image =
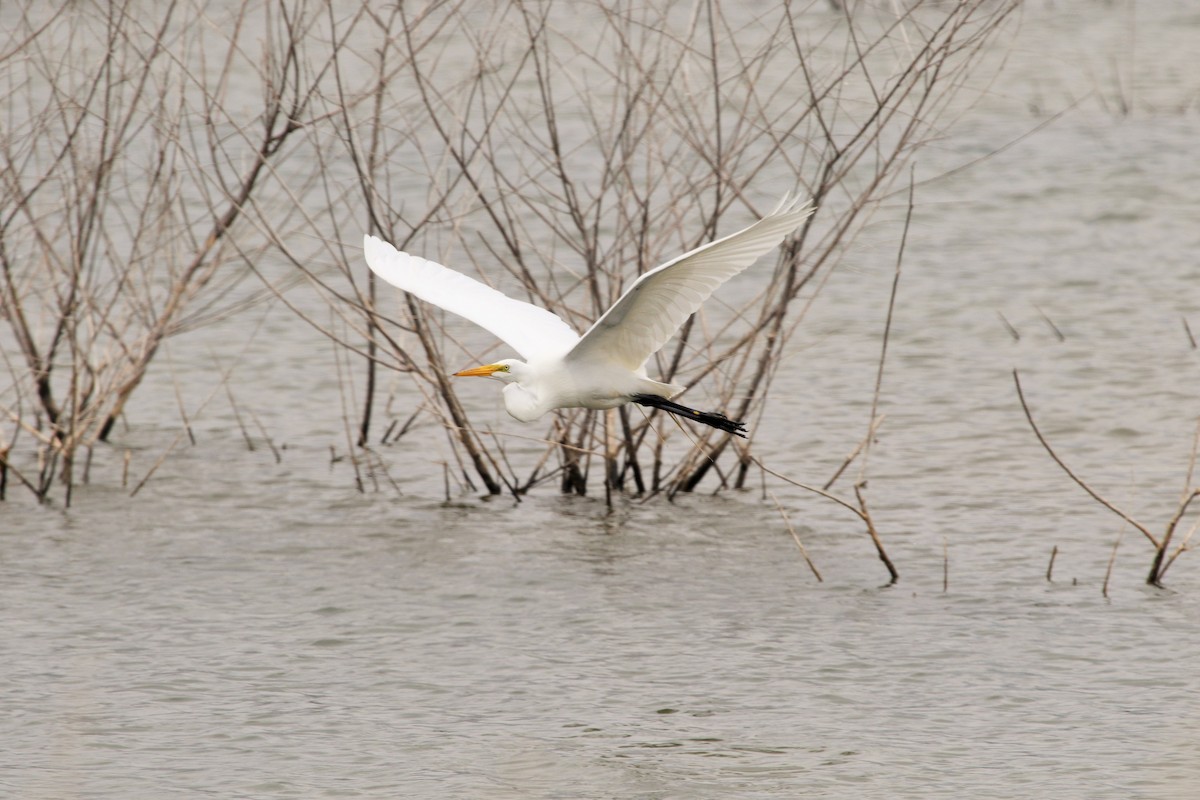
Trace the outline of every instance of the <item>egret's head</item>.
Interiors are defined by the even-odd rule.
[[[491,377],[507,383],[519,380],[521,368],[525,366],[523,362],[512,359],[505,359],[495,363],[472,368],[453,373],[457,377]]]

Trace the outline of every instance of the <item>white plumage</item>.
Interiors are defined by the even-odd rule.
[[[581,337],[566,322],[550,311],[510,297],[471,278],[427,259],[401,252],[375,236],[364,236],[364,253],[369,267],[385,281],[423,300],[472,321],[499,337],[526,359],[507,359],[454,374],[461,376],[487,376],[506,382],[504,397],[507,412],[521,421],[533,421],[551,409],[569,407],[606,409],[632,402],[663,409],[739,435],[745,427],[719,414],[700,412],[669,402],[683,387],[649,380],[643,366],[719,286],[778,245],[815,211],[813,205],[787,196],[776,209],[753,225],[690,251],[642,275]]]

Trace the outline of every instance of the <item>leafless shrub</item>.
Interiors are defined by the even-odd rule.
[[[0,139],[0,272],[7,370],[12,380],[0,393],[11,432],[0,452],[0,465],[42,500],[60,477],[69,504],[79,453],[106,439],[166,337],[220,317],[268,292],[238,286],[247,272],[236,267],[249,246],[245,240],[231,246],[231,235],[304,120],[323,66],[302,49],[310,19],[288,4],[242,4],[223,9],[178,1],[155,4],[124,2],[30,3],[5,11],[3,129]]]
[[[478,363],[493,342],[392,290],[379,292],[356,251],[341,249],[369,227],[402,248],[443,262],[550,308],[582,331],[640,272],[751,220],[798,182],[817,202],[819,214],[786,243],[768,280],[761,269],[753,282],[760,292],[728,292],[691,320],[649,367],[652,373],[687,386],[693,404],[725,409],[731,417],[753,419],[762,413],[781,353],[820,286],[919,149],[953,120],[956,99],[986,42],[1013,8],[1008,2],[910,3],[900,10],[852,3],[832,14],[825,4],[769,6],[755,18],[721,4],[477,3],[461,1],[420,7],[401,4],[339,22],[330,38],[372,42],[335,57],[334,93],[322,98],[333,127],[306,129],[322,162],[322,191],[337,202],[312,213],[311,224],[327,238],[326,252],[315,257],[279,240],[290,261],[308,273],[343,319],[327,331],[366,357],[366,398],[359,423],[360,443],[368,443],[379,363],[410,375],[418,397],[408,405],[447,431],[463,483],[515,495],[551,479],[567,492],[586,492],[596,471],[607,489],[647,494],[692,491],[707,477],[719,487],[742,487],[751,468],[753,445],[710,430],[680,430],[654,413],[569,411],[558,414],[542,430],[543,450],[525,461],[509,457],[502,442],[530,444],[482,427],[461,400],[445,365]],[[331,179],[333,160],[354,166],[353,185]],[[345,265],[345,282],[311,267],[315,263]]]

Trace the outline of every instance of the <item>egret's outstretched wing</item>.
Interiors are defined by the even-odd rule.
[[[778,245],[816,210],[811,203],[787,196],[774,211],[743,230],[695,249],[641,276],[592,326],[568,355],[569,360],[600,360],[636,370],[674,334],[689,316],[695,312],[717,287],[752,264],[760,257]]]
[[[367,235],[364,239],[364,253],[368,266],[385,281],[427,302],[470,320],[500,338],[527,360],[545,355],[558,355],[568,352],[579,340],[579,336],[571,327],[553,312],[510,297],[472,278],[429,260],[402,252],[375,236]]]

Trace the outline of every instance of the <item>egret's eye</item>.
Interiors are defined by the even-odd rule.
[[[510,365],[502,365],[498,371],[507,372],[511,371],[510,370]]]

